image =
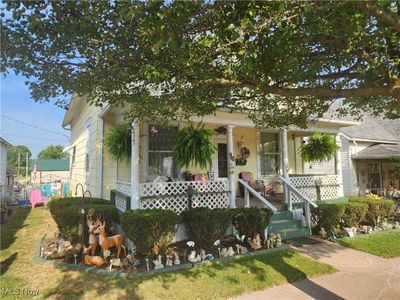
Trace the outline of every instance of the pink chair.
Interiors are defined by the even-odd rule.
[[[33,208],[38,204],[44,203],[42,204],[46,205],[46,203],[47,199],[41,195],[41,191],[39,190],[32,190],[30,194],[30,200],[32,209]]]

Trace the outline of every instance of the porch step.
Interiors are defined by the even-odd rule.
[[[272,215],[270,222],[267,228],[269,234],[271,233],[280,234],[283,240],[298,237],[302,237],[309,236],[309,228],[301,226],[301,221],[293,219],[293,214],[289,211],[282,211],[276,213]]]
[[[298,228],[280,229],[273,232],[274,233],[279,233],[281,236],[283,241],[284,240],[292,238],[309,236],[310,235],[309,230],[308,228],[300,227],[302,228]]]

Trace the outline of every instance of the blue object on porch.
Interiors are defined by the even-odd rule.
[[[43,184],[42,187],[42,194],[47,197],[50,197],[52,194],[51,189],[51,185],[49,184]]]
[[[58,190],[56,189],[54,189],[50,192],[52,192],[52,196],[57,196],[58,192]]]
[[[70,184],[68,183],[64,183],[63,188],[63,194],[65,198],[68,194],[70,189]]]
[[[18,200],[18,204],[20,207],[24,207],[30,205],[30,204],[29,200],[25,199],[20,199],[22,200]]]

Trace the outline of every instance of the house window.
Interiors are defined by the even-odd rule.
[[[149,125],[149,158],[148,175],[159,175],[173,178],[177,178],[177,168],[176,163],[173,156],[173,146],[175,142],[176,136],[178,130],[178,126],[165,126]]]
[[[261,171],[260,172],[262,176],[274,176],[278,174],[279,166],[279,150],[278,133],[262,132],[260,137],[261,141],[260,150],[260,167]]]

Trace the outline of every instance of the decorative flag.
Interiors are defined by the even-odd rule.
[[[33,173],[33,179],[36,180],[36,175],[37,171],[36,167],[36,163],[34,164]]]

